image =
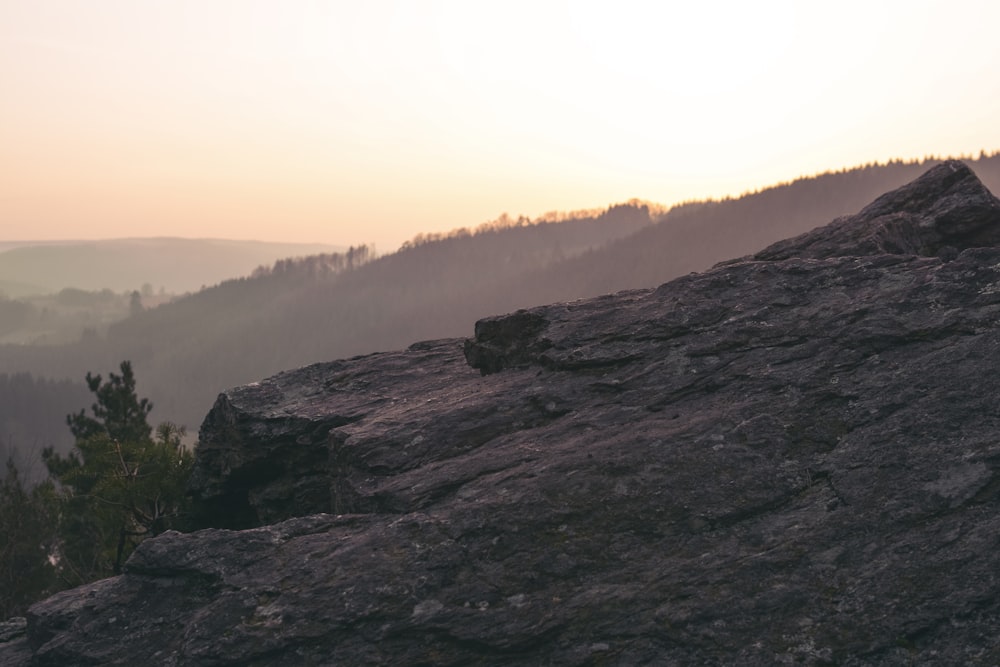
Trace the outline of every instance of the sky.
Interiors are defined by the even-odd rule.
[[[0,241],[172,236],[373,245],[386,253],[417,234],[477,226],[506,212],[514,216],[603,207],[636,198],[665,204],[744,193],[804,175],[893,158],[972,155],[1000,150],[1000,3],[993,0],[842,0],[838,3],[721,1],[398,0],[0,0]]]

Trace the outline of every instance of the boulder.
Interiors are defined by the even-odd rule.
[[[964,165],[951,161],[850,217],[747,257],[653,288],[546,306],[478,322],[473,339],[424,342],[404,350],[308,366],[223,393],[204,422],[193,485],[203,531],[165,534],[140,545],[120,576],[59,594],[30,608],[26,634],[10,652],[0,646],[0,664],[325,665],[826,665],[996,664],[1000,659],[1000,372],[1000,205]]]

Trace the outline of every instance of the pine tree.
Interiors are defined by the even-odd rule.
[[[155,436],[147,420],[152,404],[136,395],[135,378],[129,361],[121,363],[121,375],[110,373],[107,381],[87,373],[87,385],[97,398],[88,416],[85,411],[69,415],[66,420],[76,440],[74,450],[64,457],[49,449],[43,450],[43,459],[61,494],[62,504],[59,520],[58,564],[63,578],[73,585],[119,573],[126,558],[143,539],[183,525],[187,510],[185,488],[193,460],[192,454],[182,445],[183,429],[169,423],[159,424]]]

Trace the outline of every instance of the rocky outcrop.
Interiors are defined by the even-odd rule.
[[[851,217],[748,257],[647,290],[543,307],[478,322],[474,339],[423,342],[405,350],[310,366],[223,393],[203,424],[194,489],[205,531],[166,534],[139,546],[123,575],[59,594],[31,608],[25,636],[0,653],[10,664],[385,665],[996,664],[1000,659],[1000,408],[1000,247],[1000,205],[960,163],[947,163]]]
[[[937,166],[915,181],[879,198],[856,215],[839,219],[826,226],[772,245],[755,255],[754,259],[771,261],[794,258],[824,258],[840,256],[867,256],[881,254],[910,254],[953,258],[959,248],[990,247],[1000,245],[1000,226],[995,224],[1000,212],[1000,203],[961,162],[951,161]]]

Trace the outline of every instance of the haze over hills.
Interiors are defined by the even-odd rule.
[[[546,303],[577,299],[627,288],[650,287],[732,257],[746,255],[780,239],[792,236],[856,211],[879,194],[911,180],[938,160],[873,165],[801,179],[734,199],[681,205],[660,216],[639,202],[613,207],[604,213],[541,224],[515,223],[439,237],[422,237],[393,254],[375,258],[366,247],[340,255],[282,263],[254,277],[232,280],[133,316],[110,327],[106,336],[90,336],[72,344],[56,346],[0,346],[0,370],[28,372],[40,377],[79,381],[88,371],[107,372],[125,358],[134,363],[141,393],[154,400],[153,420],[169,419],[195,429],[219,391],[287,369],[315,362],[405,347],[416,340],[469,335],[468,324],[482,317]],[[1000,192],[1000,158],[1000,154],[967,161],[991,190]]]
[[[154,400],[154,419],[171,419],[195,428],[207,403],[222,389],[278,370],[329,356],[348,356],[406,344],[409,338],[433,337],[464,328],[463,313],[489,314],[496,304],[479,301],[493,287],[651,224],[648,209],[641,206],[620,206],[594,217],[549,224],[500,228],[415,243],[394,254],[375,259],[366,247],[347,251],[340,266],[332,266],[333,256],[277,263],[273,269],[251,278],[232,280],[137,315],[110,327],[106,337],[89,337],[65,346],[0,346],[0,368],[50,377],[82,378],[88,370],[115,368],[119,358],[133,360],[141,391]],[[522,301],[531,299],[526,295],[513,295]]]
[[[909,182],[943,160],[930,159],[910,162],[894,161],[887,164],[870,165],[802,178],[731,199],[683,204],[668,211],[657,224],[586,254],[547,268],[538,274],[524,277],[524,282],[535,286],[540,303],[658,285],[678,276],[705,269],[718,262],[753,252],[764,245],[828,223],[836,217],[853,214],[881,194]],[[966,161],[990,191],[1000,192],[1000,153]]]
[[[138,290],[144,285],[173,294],[192,292],[225,280],[249,275],[258,266],[271,264],[281,258],[345,251],[343,246],[214,239],[164,238],[128,238],[94,241],[23,242],[0,241],[0,290],[11,297],[57,292],[65,288],[92,290],[109,289],[116,292]]]

